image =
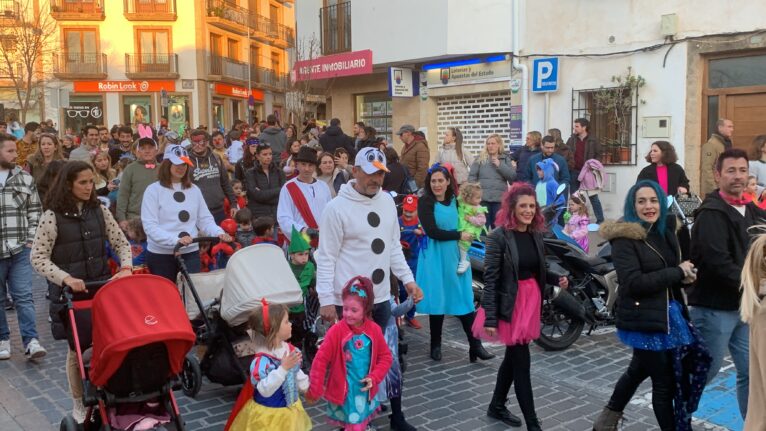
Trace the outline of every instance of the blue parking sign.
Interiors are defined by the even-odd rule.
[[[557,91],[558,87],[558,57],[551,57],[549,58],[541,58],[533,60],[532,87],[532,92],[550,92]]]

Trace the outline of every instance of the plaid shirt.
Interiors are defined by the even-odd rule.
[[[9,174],[4,185],[0,185],[0,259],[5,259],[20,252],[25,245],[32,242],[42,211],[42,207],[34,181],[32,176],[17,165]]]

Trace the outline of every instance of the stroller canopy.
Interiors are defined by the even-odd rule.
[[[169,365],[172,375],[178,374],[181,370],[184,358],[195,342],[195,335],[190,324],[176,286],[167,279],[152,275],[133,275],[108,282],[95,296],[92,309],[93,337],[93,354],[91,364],[90,377],[93,384],[97,386],[104,386],[121,365],[130,350],[138,347],[157,342],[164,342],[167,348]]]
[[[237,326],[247,321],[250,311],[260,304],[263,297],[270,302],[284,304],[297,304],[303,301],[301,289],[285,257],[284,251],[280,247],[270,244],[258,244],[243,248],[232,255],[227,265],[224,287],[221,299],[221,317],[231,326]]]

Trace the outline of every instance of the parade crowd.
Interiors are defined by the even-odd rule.
[[[609,243],[620,284],[615,309],[617,337],[632,350],[632,359],[593,426],[597,431],[618,429],[624,410],[642,382],[651,378],[653,408],[661,430],[688,430],[704,387],[716,376],[728,349],[737,371],[736,397],[747,430],[766,430],[766,347],[760,339],[766,329],[766,307],[761,306],[766,290],[766,235],[753,228],[766,222],[766,134],[755,138],[751,153],[732,147],[733,122],[719,119],[716,131],[702,147],[700,203],[691,232],[682,226],[665,201],[693,191],[671,142],[655,141],[646,155],[646,164],[627,193],[619,220],[606,220],[599,197],[605,177],[600,140],[590,132],[588,119],[575,119],[572,134],[565,142],[559,129],[527,133],[525,145],[511,151],[499,134],[488,135],[478,155],[464,148],[460,128],[447,127],[434,160],[424,134],[412,125],[402,125],[395,134],[403,144],[400,151],[364,123],[354,123],[349,136],[336,118],[324,129],[311,120],[300,126],[282,125],[274,115],[252,125],[238,120],[228,132],[201,127],[178,132],[145,124],[105,126],[87,124],[79,134],[59,134],[50,121],[11,128],[0,122],[0,282],[0,360],[12,356],[6,311],[15,307],[26,358],[36,361],[46,355],[36,328],[32,288],[33,270],[47,279],[52,338],[66,340],[63,288],[82,293],[89,282],[149,273],[177,282],[176,245],[189,273],[225,268],[227,259],[240,248],[263,243],[281,246],[304,295],[318,299],[320,318],[332,324],[309,369],[299,348],[304,335],[304,308],[265,303],[252,311],[248,324],[258,350],[250,367],[247,401],[233,408],[227,429],[309,430],[313,425],[300,402],[327,401],[326,419],[346,430],[374,429],[371,421],[386,410],[393,430],[416,430],[405,418],[404,370],[399,361],[397,322],[422,329],[416,313],[428,316],[431,360],[442,360],[442,331],[445,315],[457,317],[467,338],[469,362],[495,358],[482,346],[482,340],[506,346],[486,415],[513,427],[542,430],[532,390],[530,343],[540,336],[541,309],[550,285],[568,290],[571,280],[553,273],[546,267],[542,207],[558,204],[567,210],[555,222],[587,253],[589,226],[595,223]],[[468,250],[475,239],[485,241],[484,290],[479,308],[475,304]],[[69,348],[66,363],[75,421],[84,421],[83,389],[76,354]],[[506,401],[513,385],[523,419],[510,412]],[[218,237],[216,242],[193,242],[196,237]]]

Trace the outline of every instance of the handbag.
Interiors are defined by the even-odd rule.
[[[679,194],[675,199],[676,204],[672,206],[672,214],[673,214],[683,219],[688,219],[688,222],[693,222],[693,214],[701,204],[702,202],[698,195],[688,193],[686,194]]]

